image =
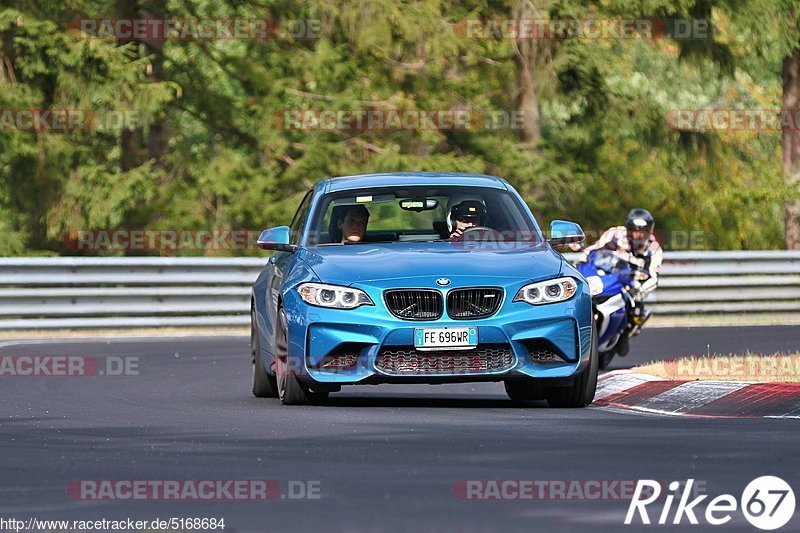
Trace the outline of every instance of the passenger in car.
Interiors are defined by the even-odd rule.
[[[370,214],[367,208],[362,205],[352,205],[341,211],[340,215],[336,222],[337,227],[341,233],[341,243],[353,242],[361,242],[364,238]]]

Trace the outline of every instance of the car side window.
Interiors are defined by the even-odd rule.
[[[290,244],[295,245],[299,244],[302,233],[303,227],[308,217],[310,211],[311,203],[312,191],[308,191],[301,203],[290,225]]]

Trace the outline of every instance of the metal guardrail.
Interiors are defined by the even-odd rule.
[[[666,253],[658,288],[649,299],[654,305],[654,311],[660,315],[700,315],[712,313],[723,314],[800,314],[800,252],[775,251],[771,252],[678,252]]]
[[[249,288],[266,262],[265,258],[0,258],[0,330],[21,329],[123,328],[172,326],[183,327],[245,326],[249,324]],[[655,312],[660,315],[702,318],[710,314],[785,314],[800,315],[800,252],[666,252],[658,290],[650,298]]]
[[[18,329],[89,328],[184,327],[244,326],[249,324],[249,303],[250,287],[268,258],[0,258],[0,330]]]

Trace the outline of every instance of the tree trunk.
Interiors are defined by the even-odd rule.
[[[165,115],[159,115],[154,117],[149,125],[147,140],[147,146],[148,158],[154,160],[154,168],[161,170],[165,170],[167,166],[164,160],[168,150],[169,134]],[[164,77],[164,42],[156,40],[145,40],[144,42],[147,55],[151,57],[151,65],[152,69],[148,72],[148,81],[156,83],[163,81]],[[154,16],[149,13],[142,13],[143,17]],[[158,13],[155,17],[160,18],[164,17],[163,13]]]
[[[123,129],[120,136],[120,147],[121,151],[120,162],[121,169],[125,171],[135,168],[142,164],[144,156],[143,137],[143,130],[141,126],[135,126],[130,129]],[[116,5],[117,16],[122,19],[133,19],[137,18],[139,9],[138,2],[130,0],[117,0]],[[138,49],[139,41],[132,41]]]
[[[537,145],[541,137],[540,113],[536,79],[534,75],[534,70],[538,65],[540,57],[538,48],[540,41],[524,37],[515,40],[515,55],[517,71],[518,93],[518,109],[522,124],[520,135],[521,141],[532,146]],[[535,19],[540,17],[540,11],[534,0],[518,0],[512,11],[513,18],[517,20]]]
[[[153,119],[148,128],[146,138],[142,126],[136,126],[130,129],[123,130],[121,137],[121,166],[124,171],[139,166],[148,159],[154,160],[154,168],[163,170],[166,166],[164,159],[168,150],[169,133],[165,116],[158,116]],[[120,18],[131,19],[161,19],[166,18],[158,2],[149,2],[145,0],[116,0],[117,12]],[[144,47],[144,55],[152,57],[151,68],[147,73],[148,80],[155,83],[164,80],[164,63],[163,42],[158,39],[130,40],[137,49]]]
[[[517,60],[518,80],[520,92],[518,103],[518,109],[522,123],[521,140],[527,144],[536,145],[539,141],[541,137],[541,130],[539,105],[535,83],[530,66],[526,61],[519,57]]]
[[[786,183],[792,192],[796,191],[800,177],[800,129],[794,128],[784,128],[783,133],[783,166],[786,177]],[[782,71],[783,81],[783,110],[794,115],[800,108],[800,56],[796,55],[784,58]],[[791,199],[785,205],[785,238],[787,250],[800,250],[800,199]]]

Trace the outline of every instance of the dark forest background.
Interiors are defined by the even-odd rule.
[[[800,249],[797,177],[800,170],[800,131],[697,131],[676,128],[667,118],[677,109],[800,109],[800,3],[782,0],[500,1],[389,0],[317,1],[199,0],[2,0],[0,10],[0,110],[77,109],[103,113],[135,110],[140,120],[128,127],[65,132],[0,129],[0,255],[70,254],[64,238],[79,229],[259,229],[288,222],[304,192],[318,179],[336,175],[399,170],[442,170],[496,174],[511,181],[542,220],[566,217],[593,231],[620,223],[631,206],[653,211],[666,248],[686,247],[669,236],[696,231],[692,247],[712,249]],[[458,30],[460,20],[505,18],[533,19],[646,18],[707,20],[712,34],[705,39],[467,39]],[[485,114],[522,112],[523,127],[472,130],[338,131],[285,130],[275,116],[285,109],[338,110],[474,110]],[[137,40],[88,38],[70,29],[71,21],[88,18],[271,18],[282,28],[297,28],[297,21],[317,21],[318,32],[281,31],[268,40]]]

